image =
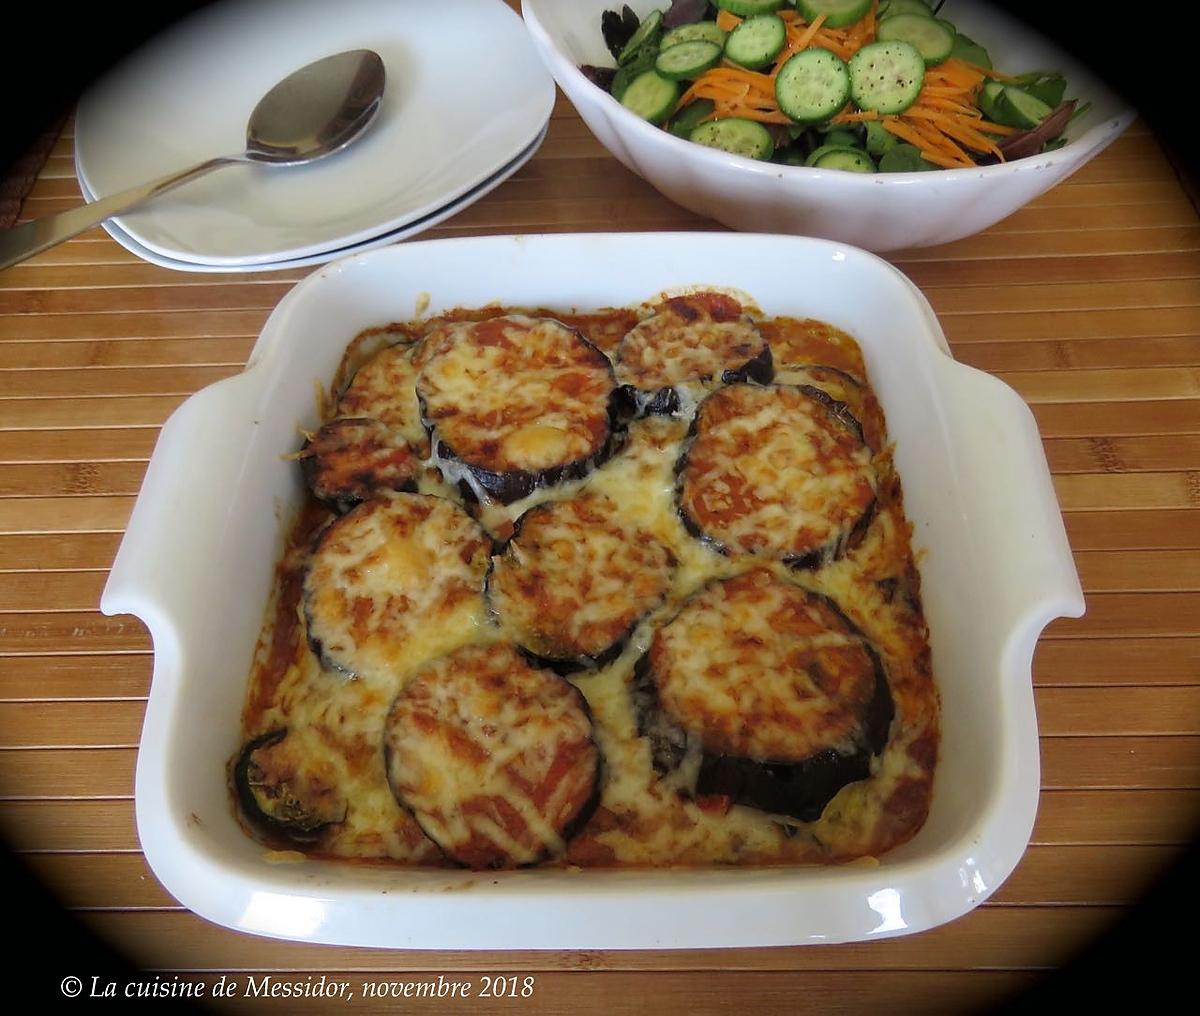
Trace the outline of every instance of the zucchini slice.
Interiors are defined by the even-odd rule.
[[[424,666],[412,676],[394,702],[385,723],[383,750],[387,778],[395,798],[452,861],[475,870],[529,866],[565,852],[567,840],[585,824],[599,801],[601,759],[585,698],[572,684],[546,670],[535,669],[507,642],[463,647]]]
[[[924,82],[925,61],[920,52],[910,43],[900,40],[870,43],[854,54],[849,62],[850,96],[861,109],[889,115],[901,113],[916,101]]]
[[[786,25],[776,14],[763,14],[747,18],[733,29],[725,43],[724,54],[726,58],[748,69],[755,70],[770,65],[786,45]]]
[[[342,513],[377,493],[391,491],[416,491],[416,478],[422,465],[406,441],[384,423],[374,419],[340,418],[325,424],[305,444],[299,455],[305,481],[313,495]]]
[[[699,21],[678,26],[665,33],[660,41],[660,51],[685,42],[700,40],[712,42],[723,48],[728,34],[713,21]]]
[[[774,12],[785,6],[787,0],[715,0],[717,7],[730,13],[741,17],[745,17]]]
[[[806,161],[806,165],[816,168],[831,169],[863,173],[874,173],[876,169],[870,157],[865,151],[851,146],[835,144],[826,144],[813,151]]]
[[[622,66],[632,61],[642,47],[653,48],[657,42],[662,29],[663,13],[656,9],[651,11],[644,17],[617,57],[618,66]]]
[[[837,559],[861,539],[874,514],[877,480],[869,447],[864,443],[862,428],[845,405],[812,386],[734,384],[716,391],[701,402],[677,466],[677,500],[680,516],[689,531],[726,555],[761,555],[797,568],[814,568]]]
[[[684,42],[659,52],[655,64],[655,71],[664,78],[674,81],[693,79],[717,64],[721,60],[722,50],[719,45],[710,41],[697,39],[689,42]]]
[[[795,54],[785,62],[776,77],[774,94],[782,112],[797,123],[812,124],[826,121],[844,107],[851,94],[850,75],[846,64],[835,53],[814,46]]]
[[[876,36],[879,41],[897,40],[907,42],[914,46],[924,59],[926,66],[931,66],[942,62],[950,56],[954,47],[955,33],[927,14],[902,13],[886,18],[878,27]]]
[[[702,145],[737,155],[759,160],[769,160],[774,150],[774,143],[769,131],[759,123],[745,118],[727,117],[701,123],[689,133],[689,140]]]
[[[651,69],[639,75],[631,81],[620,97],[621,104],[641,118],[653,123],[660,123],[668,117],[677,103],[680,93],[678,83]]]
[[[619,655],[638,621],[661,603],[669,588],[676,564],[672,553],[653,534],[621,516],[619,505],[607,496],[586,494],[570,500],[540,504],[522,515],[503,553],[494,558],[487,587],[492,608],[523,650],[560,673],[602,666]]]
[[[479,622],[484,614],[483,587],[492,545],[480,526],[456,504],[444,498],[418,494],[398,494],[367,500],[325,528],[317,539],[303,579],[302,603],[310,648],[325,667],[349,676],[389,676],[422,645],[435,647],[441,638],[458,638],[458,632]]]
[[[530,494],[534,489],[582,477],[611,454],[613,443],[613,396],[616,384],[610,359],[575,330],[553,319],[513,315],[448,326],[421,366],[416,385],[423,421],[433,438],[435,460],[450,480],[459,482],[465,496],[509,504]]]
[[[652,413],[674,413],[679,407],[678,391],[719,379],[728,383],[748,379],[767,384],[774,375],[768,343],[737,300],[718,292],[700,292],[668,299],[654,314],[629,331],[618,346],[615,355],[617,380],[627,387],[626,397],[635,399],[641,411]]]
[[[1036,127],[1053,112],[1052,108],[1040,99],[1019,88],[1006,85],[1001,92],[996,104],[996,109],[1006,118],[1001,122],[1025,129],[1031,129]]]
[[[796,6],[807,22],[811,22],[821,15],[826,15],[824,26],[830,28],[842,28],[853,24],[863,18],[870,9],[871,0],[796,0]]]
[[[714,580],[689,599],[674,618],[656,632],[635,673],[634,698],[640,732],[650,740],[652,762],[661,774],[679,767],[689,755],[700,755],[694,791],[696,795],[721,794],[740,804],[813,822],[843,786],[869,777],[871,757],[880,753],[887,743],[895,710],[886,674],[877,651],[832,600],[782,580],[765,569],[754,569],[731,578]]]
[[[325,771],[318,761],[321,753],[305,752],[301,736],[290,734],[287,728],[278,728],[251,739],[242,749],[233,766],[233,782],[242,813],[247,820],[261,831],[295,843],[310,844],[318,840],[327,828],[344,822],[349,805],[337,787],[337,772]]]

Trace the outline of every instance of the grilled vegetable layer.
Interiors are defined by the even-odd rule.
[[[382,422],[372,419],[343,418],[334,420],[321,427],[305,445],[300,455],[305,480],[313,495],[340,511],[345,511],[376,493],[415,490],[416,477],[421,465],[406,441]]]
[[[324,665],[349,675],[389,673],[417,635],[429,627],[471,626],[480,608],[491,542],[463,509],[446,499],[420,494],[398,494],[366,501],[327,527],[318,538],[304,580],[304,611],[310,645]]]
[[[830,599],[807,591],[757,568],[730,579],[714,581],[697,593],[675,618],[655,633],[642,673],[652,681],[651,703],[662,715],[642,720],[643,730],[659,741],[673,725],[683,736],[665,736],[669,746],[653,745],[656,763],[679,762],[688,748],[698,747],[703,756],[695,789],[698,794],[721,794],[741,803],[811,821],[845,784],[869,776],[871,756],[883,751],[894,711],[879,656]]]
[[[523,648],[563,672],[603,664],[617,655],[637,621],[659,604],[668,590],[675,561],[672,554],[655,536],[623,517],[619,504],[605,495],[584,495],[573,499],[539,505],[523,515],[503,554],[495,559],[488,586],[492,607]]]
[[[766,383],[773,377],[771,352],[761,333],[736,300],[721,293],[696,293],[669,299],[652,315],[627,333],[616,350],[617,380],[640,393],[648,412],[674,412],[679,406],[678,396],[672,397],[677,386],[716,379],[728,382],[751,380]]]
[[[592,740],[592,722],[583,698],[575,687],[553,673],[531,667],[510,643],[495,643],[485,646],[469,645],[430,663],[412,677],[394,703],[385,728],[384,750],[388,779],[398,801],[411,812],[428,836],[452,859],[471,868],[508,868],[532,864],[564,851],[568,839],[586,821],[599,800],[600,751]]]
[[[290,736],[287,729],[277,729],[252,739],[244,746],[234,766],[233,775],[236,793],[244,816],[263,831],[300,843],[312,843],[328,827],[344,821],[348,805],[338,785],[337,772],[321,754],[312,752],[299,736]]]
[[[414,360],[416,350],[412,345],[398,344],[383,349],[360,367],[340,399],[337,408],[339,416],[376,419],[398,432],[414,447],[424,451],[425,435],[421,425],[415,385],[417,369]]]
[[[610,453],[612,432],[611,399],[616,384],[608,358],[576,331],[554,320],[515,315],[447,326],[426,338],[416,385],[424,422],[435,439],[435,452],[440,459],[460,462],[485,493],[507,504],[528,495],[535,487],[581,477]]]
[[[760,554],[798,566],[811,567],[841,556],[868,525],[875,500],[876,479],[870,451],[861,438],[861,428],[845,406],[814,387],[735,385],[717,390],[700,405],[693,425],[694,435],[678,462],[678,503],[685,526],[726,554]]]

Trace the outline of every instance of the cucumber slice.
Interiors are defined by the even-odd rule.
[[[864,173],[876,173],[875,165],[867,153],[858,148],[826,144],[815,150],[806,160],[805,165],[816,168],[843,170]]]
[[[853,131],[843,128],[837,128],[824,133],[824,141],[822,147],[831,147],[854,148],[859,147],[859,139]]]
[[[744,118],[725,118],[702,123],[690,133],[690,141],[734,154],[760,160],[769,160],[774,151],[774,143],[770,133],[762,124]]]
[[[691,132],[707,117],[715,110],[715,104],[711,99],[701,98],[693,101],[684,106],[671,120],[668,126],[669,132],[680,138],[688,139]]]
[[[850,95],[860,108],[888,115],[901,113],[916,101],[924,82],[925,62],[919,51],[909,43],[898,39],[872,43],[860,49],[849,61]]]
[[[715,43],[703,40],[695,40],[681,43],[659,52],[655,62],[655,70],[663,77],[676,81],[693,79],[719,62],[722,55],[722,48]]]
[[[660,49],[666,49],[681,43],[699,40],[712,42],[723,47],[728,34],[713,21],[700,21],[679,26],[670,30],[663,35],[660,44]]]
[[[826,17],[824,28],[839,28],[848,26],[858,21],[866,15],[871,6],[871,0],[796,0],[796,5],[806,21],[811,22],[824,13]]]
[[[763,14],[747,18],[733,29],[725,43],[724,54],[728,59],[747,69],[756,70],[770,65],[786,45],[786,25],[776,14]]]
[[[1048,116],[1053,112],[1052,108],[1041,100],[1021,89],[1011,86],[1004,86],[997,103],[998,110],[1011,119],[1007,121],[1013,126],[1029,129],[1035,128]]]
[[[1002,83],[989,78],[982,86],[978,94],[978,105],[985,118],[994,123],[1011,126],[1013,124],[1006,124],[1004,111],[999,107],[1000,96],[1005,87]]]
[[[922,0],[888,0],[888,2],[880,4],[878,15],[880,20],[904,13],[912,13],[928,17],[932,15],[931,6]]]
[[[676,82],[663,77],[652,69],[643,73],[633,80],[626,89],[620,101],[622,105],[640,117],[653,123],[660,123],[669,116],[679,98],[680,90]]]
[[[926,66],[938,64],[949,57],[953,49],[955,35],[929,16],[907,13],[889,17],[879,24],[876,35],[879,41],[897,40],[907,42],[916,48],[923,58]]]
[[[941,25],[950,33],[952,37],[957,37],[957,30],[954,24],[945,18],[935,17],[934,20]]]
[[[866,148],[869,154],[877,158],[881,157],[901,143],[899,138],[889,132],[878,121],[866,121]]]
[[[851,90],[850,75],[846,65],[838,56],[827,50],[815,47],[795,54],[786,61],[776,76],[775,87],[776,100],[782,112],[797,123],[809,124],[823,122],[836,114],[847,102]]]
[[[623,48],[618,58],[618,65],[622,66],[633,60],[643,46],[656,43],[662,27],[663,15],[660,10],[656,9],[649,12],[642,20],[637,29]]]
[[[654,68],[657,53],[653,47],[644,47],[630,63],[618,68],[614,76],[610,90],[613,97],[620,101],[631,83],[642,74]]]
[[[786,0],[716,0],[717,7],[735,15],[745,17],[765,13],[771,13],[785,6]]]

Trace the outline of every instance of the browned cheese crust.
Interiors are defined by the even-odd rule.
[[[537,506],[522,516],[505,552],[495,559],[488,586],[493,608],[523,648],[545,659],[587,667],[611,658],[637,621],[660,603],[669,589],[675,558],[660,540],[622,515],[620,505],[605,495],[587,495]]]
[[[751,363],[761,362],[763,371],[769,374],[771,360],[769,347],[756,325],[734,298],[720,293],[696,293],[667,300],[654,315],[641,322],[624,336],[615,352],[618,381],[648,393],[692,381],[705,381],[731,374],[740,376]]]
[[[811,564],[813,556],[836,558],[842,554],[874,505],[876,480],[870,452],[857,432],[809,390],[787,386],[732,385],[718,390],[700,405],[694,425],[695,435],[680,462],[679,507],[686,524],[725,553],[763,555],[791,563]]]
[[[797,762],[826,749],[851,751],[860,737],[861,719],[875,692],[876,668],[859,635],[848,627],[843,615],[827,601],[761,570],[754,570],[730,579],[713,582],[692,598],[675,618],[656,632],[650,650],[651,669],[662,708],[709,752],[760,760]]]
[[[615,384],[608,358],[575,331],[554,320],[512,315],[480,321],[445,326],[424,341],[416,387],[424,418],[440,444],[442,454],[489,473],[540,472],[595,458],[602,453],[610,437],[609,403]]]
[[[389,781],[398,799],[449,857],[471,868],[507,868],[531,864],[562,852],[572,829],[586,819],[596,802],[600,760],[584,699],[572,685],[549,672],[531,667],[510,644],[495,643],[485,646],[467,646],[426,666],[411,678],[392,707],[385,730],[384,747]]]

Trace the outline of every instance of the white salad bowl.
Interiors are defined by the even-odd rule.
[[[957,0],[943,12],[958,28],[987,49],[996,68],[1012,75],[1033,70],[1060,70],[1067,80],[1067,95],[1092,105],[1067,128],[1068,143],[1054,152],[1002,164],[955,170],[868,174],[774,164],[733,155],[680,139],[636,116],[579,72],[579,64],[615,66],[600,33],[601,12],[622,6],[613,0],[522,0],[522,13],[538,50],[555,79],[595,136],[616,158],[677,204],[737,230],[798,234],[831,239],[879,252],[950,242],[986,229],[1050,189],[1098,154],[1127,127],[1135,115],[1086,68],[1013,19],[975,0]],[[634,0],[629,5],[640,15],[669,7],[669,0]]]
[[[1017,865],[1031,834],[1039,793],[1039,751],[1031,679],[1031,654],[1044,625],[1057,616],[1082,614],[1083,599],[1036,425],[1026,404],[1001,381],[952,360],[934,314],[918,290],[888,264],[860,250],[814,239],[729,233],[496,237],[414,242],[341,259],[318,270],[283,298],[265,325],[245,372],[198,392],[174,413],[162,431],[100,605],[106,613],[136,613],[154,637],[154,673],[137,764],[136,813],[144,854],[165,888],[202,917],[246,932],[315,942],[402,948],[669,948],[778,945],[880,938],[926,929],[960,916],[989,896]],[[328,386],[350,339],[369,326],[488,303],[563,310],[638,305],[665,290],[696,285],[734,287],[754,298],[764,314],[821,318],[855,336],[886,415],[913,533],[942,712],[942,742],[929,819],[914,839],[869,865],[628,870],[545,868],[487,874],[302,860],[285,864],[246,834],[236,818],[225,767],[239,749],[241,713],[252,659],[288,526],[305,495],[292,451],[319,420],[314,385]]]

